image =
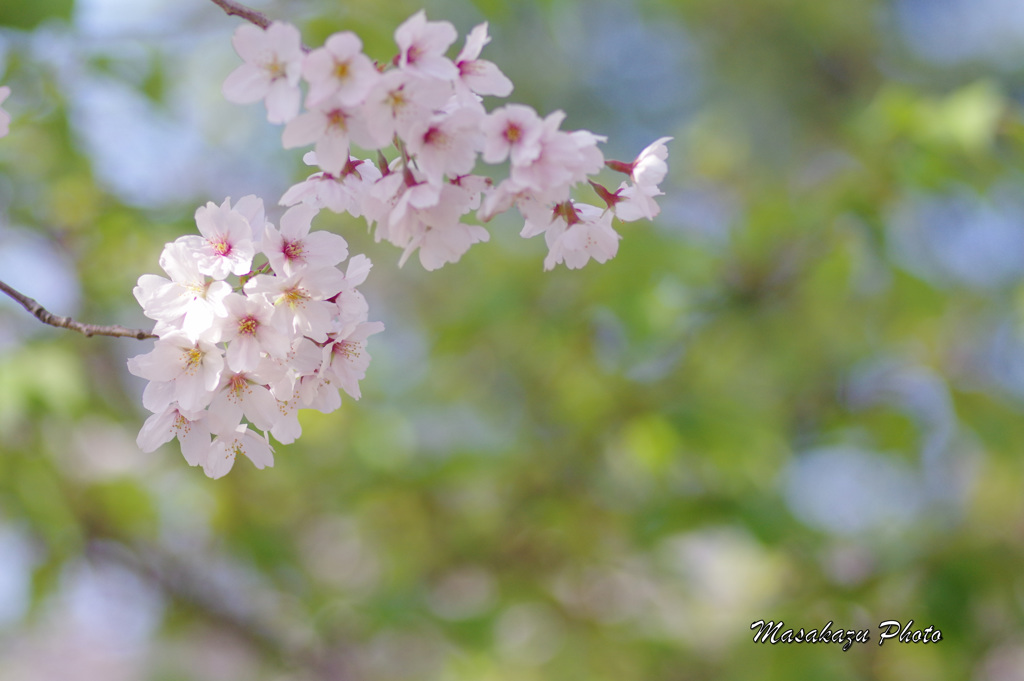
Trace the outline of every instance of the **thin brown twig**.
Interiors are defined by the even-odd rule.
[[[35,300],[19,292],[0,280],[0,290],[16,301],[41,322],[53,326],[77,331],[89,337],[96,335],[119,337],[132,337],[141,340],[158,337],[154,334],[141,329],[131,329],[118,325],[104,326],[80,323],[69,317],[58,316],[48,311]]]
[[[271,21],[267,16],[242,4],[229,0],[211,0],[220,7],[230,16],[238,16],[264,29],[270,25]]]

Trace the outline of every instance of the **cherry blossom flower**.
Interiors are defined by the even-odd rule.
[[[177,241],[166,245],[159,259],[161,267],[170,276],[170,280],[156,275],[142,275],[133,291],[146,316],[159,322],[154,332],[161,336],[166,330],[181,329],[192,339],[204,337],[208,340],[217,340],[211,334],[214,328],[214,320],[221,313],[223,300],[231,291],[230,285],[222,281],[211,281],[200,271],[192,250],[187,244]]]
[[[348,244],[340,235],[311,230],[311,220],[323,208],[365,218],[377,241],[387,240],[402,250],[399,266],[415,253],[427,271],[459,260],[472,244],[490,239],[486,228],[462,220],[472,211],[484,222],[515,205],[524,218],[523,238],[543,234],[549,250],[543,266],[549,270],[563,262],[570,270],[615,257],[620,239],[611,222],[658,215],[659,184],[667,174],[667,137],[652,143],[632,162],[605,161],[599,145],[605,138],[585,130],[562,131],[565,114],[559,110],[542,118],[531,108],[513,103],[486,114],[482,96],[508,96],[514,86],[495,64],[479,57],[489,39],[486,22],[473,28],[455,62],[444,55],[458,36],[450,22],[430,22],[420,10],[394,31],[399,55],[380,71],[362,52],[361,40],[351,32],[337,33],[305,58],[296,27],[275,22],[265,31],[247,24],[237,30],[232,41],[244,62],[227,77],[222,88],[228,100],[243,103],[264,99],[270,122],[286,123],[281,138],[285,148],[315,145],[303,160],[321,169],[285,191],[279,203],[288,207],[277,228],[267,221],[262,200],[254,196],[201,207],[195,213],[199,235],[185,236],[167,245],[159,263],[171,279],[144,274],[134,292],[159,337],[151,352],[129,359],[129,371],[148,380],[142,404],[153,413],[139,433],[139,446],[149,452],[176,437],[188,462],[215,478],[226,474],[241,453],[259,468],[274,465],[269,436],[286,445],[302,434],[297,412],[304,407],[330,412],[341,406],[341,389],[356,400],[371,357],[365,350],[367,337],[384,329],[382,323],[369,321],[369,304],[360,289],[372,266],[363,254],[350,257],[344,274],[337,266],[348,257]],[[608,209],[572,202],[574,186],[589,179]],[[630,176],[614,193],[589,178],[606,166]],[[473,171],[480,154],[486,163],[509,162],[507,177],[498,183]],[[351,156],[352,145],[378,150],[376,163]],[[0,108],[0,134],[5,134],[11,118]],[[310,84],[303,112],[299,79]],[[10,89],[0,88],[0,105]],[[253,263],[258,252],[267,260]]]
[[[268,225],[264,242],[264,251],[274,272],[287,276],[305,267],[315,268],[330,267],[338,264],[348,256],[347,242],[339,235],[324,231],[310,232],[312,219],[320,210],[303,203],[289,209],[282,217],[280,231]]]
[[[465,224],[459,221],[460,216],[469,211],[473,197],[471,193],[456,185],[446,184],[441,191],[440,198],[435,205],[413,211],[416,222],[412,234],[400,260],[400,267],[413,252],[418,249],[420,264],[428,271],[435,270],[450,262],[457,262],[473,243],[489,241],[489,233],[482,226]]]
[[[302,378],[316,373],[322,363],[322,348],[305,336],[293,340],[290,351],[284,359],[268,358],[268,364],[261,365],[260,370],[261,375],[267,379],[270,390],[279,403],[279,410],[282,414],[286,411],[282,403],[287,402],[295,394],[296,386]],[[282,443],[286,443],[278,438]]]
[[[368,319],[369,307],[365,297],[355,288],[364,282],[372,266],[370,259],[360,253],[349,260],[348,267],[344,275],[344,285],[341,290],[333,299],[336,309],[332,322],[330,334],[334,336],[347,335],[358,324],[364,322]]]
[[[517,104],[510,104],[494,110],[480,125],[485,138],[483,149],[483,160],[488,163],[500,163],[510,156],[513,166],[523,166],[537,159],[541,151],[540,141],[544,132],[543,121],[530,106]]]
[[[612,208],[616,217],[625,222],[635,221],[642,218],[650,220],[656,217],[660,212],[660,208],[654,198],[664,194],[656,186],[645,188],[639,185],[623,182],[614,195],[619,199]]]
[[[384,325],[380,322],[362,322],[343,337],[339,336],[326,345],[324,363],[320,370],[327,378],[335,380],[348,395],[357,400],[361,397],[359,382],[364,378],[371,358],[365,349],[367,338],[384,330]]]
[[[394,35],[394,39],[400,50],[397,66],[404,71],[438,79],[451,81],[459,76],[459,70],[452,61],[443,55],[458,36],[456,30],[449,21],[428,21],[424,11],[420,10],[397,28]]]
[[[412,168],[404,168],[399,171],[393,170],[374,185],[364,198],[363,207],[364,217],[371,228],[376,224],[375,241],[386,240],[401,248],[405,248],[415,233],[418,219],[411,209],[425,208],[435,205],[439,201],[441,186],[426,183]]]
[[[568,199],[571,186],[586,179],[587,175],[598,173],[604,164],[603,156],[596,146],[597,142],[606,139],[586,131],[565,132],[558,129],[565,116],[564,112],[557,111],[543,119],[540,143],[540,153],[530,162],[523,164],[512,164],[510,178],[513,189],[530,189],[537,200],[546,203],[558,203]]]
[[[290,351],[290,343],[288,337],[270,321],[275,308],[264,298],[259,296],[248,297],[233,293],[223,300],[225,315],[218,320],[220,329],[220,340],[227,343],[226,360],[229,368],[235,371],[245,371],[254,370],[259,365],[262,353],[275,357],[283,357]]]
[[[302,430],[298,417],[298,411],[304,405],[300,396],[297,385],[288,399],[278,401],[278,414],[270,433],[281,444],[291,444],[301,436]],[[302,376],[297,379],[297,384],[301,382]]]
[[[255,195],[248,195],[239,199],[232,208],[249,223],[252,233],[252,241],[255,249],[258,251],[260,247],[263,234],[267,224],[263,200]]]
[[[183,410],[192,411],[203,409],[209,404],[213,391],[219,383],[224,364],[222,352],[214,343],[203,340],[194,340],[182,332],[172,332],[158,339],[151,352],[128,359],[128,369],[133,374],[151,381],[144,391],[142,404],[152,412],[160,412],[176,400]]]
[[[317,208],[325,207],[336,213],[348,213],[354,217],[361,217],[363,197],[367,194],[370,188],[382,175],[375,165],[369,161],[351,157],[339,175],[323,172],[315,173],[305,180],[289,188],[281,198],[279,203],[288,207],[301,202]],[[316,165],[315,152],[308,152],[304,158],[309,165]]]
[[[660,209],[653,197],[664,195],[658,186],[664,179],[667,173],[667,150],[666,143],[673,138],[664,137],[657,140],[643,150],[633,162],[628,164],[616,161],[608,161],[607,166],[630,175],[631,185],[623,182],[615,193],[613,199],[605,198],[620,220],[631,221],[642,218],[651,219],[659,215]]]
[[[569,269],[577,269],[582,267],[592,258],[598,262],[603,263],[616,255],[621,236],[611,227],[612,213],[596,206],[567,202],[556,208],[558,216],[545,231],[545,239],[549,248],[549,253],[544,262],[544,270],[552,270],[556,264],[564,262]]]
[[[348,161],[351,142],[367,147],[374,147],[375,141],[367,129],[361,109],[353,107],[344,107],[335,96],[323,102],[319,106],[296,117],[287,124],[282,135],[283,148],[293,148],[315,143],[315,152],[318,165],[325,171],[334,174],[340,173]]]
[[[479,58],[482,48],[491,41],[487,31],[488,26],[486,22],[475,26],[467,36],[464,48],[457,57],[455,62],[459,72],[459,78],[458,82],[474,93],[481,95],[492,95],[500,97],[507,97],[513,91],[513,83],[500,70],[494,63]]]
[[[184,412],[177,403],[172,403],[163,410],[150,416],[143,425],[137,439],[137,443],[141,451],[147,453],[155,451],[158,447],[176,437],[179,442],[183,456],[191,466],[197,465],[205,458],[210,446],[211,432],[206,420],[207,411]]]
[[[248,272],[255,254],[255,248],[252,238],[252,227],[242,214],[230,208],[230,199],[226,199],[219,207],[212,202],[198,208],[195,214],[195,220],[202,237],[192,236],[180,237],[178,241],[186,244],[194,250],[199,271],[218,280],[223,280],[230,274],[241,275]]]
[[[278,124],[287,122],[296,116],[300,107],[300,95],[299,82],[302,71],[303,55],[300,33],[294,25],[274,21],[264,30],[254,25],[244,24],[238,27],[232,39],[236,52],[245,62],[228,75],[222,86],[222,92],[228,101],[245,105],[265,98],[269,122]]]
[[[5,137],[9,132],[9,127],[11,120],[11,115],[0,107],[0,137]],[[10,88],[7,86],[0,86],[0,105],[2,105],[9,96],[11,92]]]
[[[302,269],[287,277],[258,275],[245,284],[245,291],[249,296],[262,294],[274,305],[275,311],[272,319],[285,333],[306,336],[317,342],[324,342],[331,327],[331,320],[335,313],[335,305],[327,300],[341,291],[345,285],[344,274],[332,267],[314,269]]]
[[[274,463],[272,447],[265,437],[261,437],[244,425],[240,425],[233,430],[219,433],[211,445],[210,450],[203,464],[203,470],[210,478],[217,479],[227,474],[233,466],[235,459],[238,455],[245,455],[259,470],[268,467],[272,467]]]
[[[451,84],[443,81],[425,78],[400,70],[385,72],[368,94],[362,109],[372,143],[366,148],[380,148],[390,145],[395,134],[405,139],[411,126],[421,119],[430,115],[445,104],[451,95]]]
[[[672,137],[662,137],[644,149],[638,156],[631,165],[630,173],[633,184],[645,190],[652,188],[657,191],[657,186],[662,182],[667,172],[667,165],[666,161],[668,153],[666,143],[672,140]]]
[[[240,424],[243,416],[253,425],[262,430],[270,430],[277,421],[278,403],[266,386],[266,381],[257,371],[227,373],[223,378],[220,386],[212,400],[208,411],[211,428],[218,432],[234,429]]]
[[[362,51],[362,42],[354,33],[346,31],[330,36],[323,47],[314,50],[305,57],[302,70],[303,76],[311,85],[306,100],[306,107],[314,107],[332,96],[343,106],[355,106],[361,104],[369,90],[380,76],[372,62]]]
[[[452,177],[469,173],[474,169],[478,149],[482,140],[480,125],[483,114],[472,108],[459,108],[452,112],[421,119],[410,128],[407,139],[408,151],[415,155],[418,168],[422,171],[428,182],[438,185],[446,174]]]

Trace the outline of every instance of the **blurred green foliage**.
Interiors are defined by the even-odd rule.
[[[674,135],[663,213],[655,222],[625,225],[618,257],[606,264],[542,273],[543,243],[518,240],[512,216],[494,221],[491,240],[439,272],[394,268],[398,253],[372,241],[360,221],[323,215],[317,226],[337,230],[376,264],[364,291],[388,331],[369,342],[372,362],[361,399],[330,415],[303,413],[303,438],[276,450],[275,468],[257,472],[245,460],[219,482],[188,468],[173,444],[143,456],[133,442],[145,415],[124,361],[149,343],[84,337],[42,327],[13,305],[0,308],[12,336],[0,350],[0,519],[25,545],[26,606],[0,622],[0,675],[36,668],[16,646],[53,651],[81,613],[73,608],[57,626],[78,571],[128,570],[158,604],[150,629],[123,614],[143,606],[102,590],[109,607],[140,629],[127,656],[99,650],[138,679],[368,679],[667,681],[677,679],[1013,679],[1024,673],[1021,386],[1013,387],[1013,359],[999,365],[990,340],[1003,329],[1016,340],[1023,301],[1020,275],[983,285],[913,261],[932,252],[926,239],[908,257],[896,245],[915,225],[898,217],[925,198],[973,195],[980,206],[996,206],[1000,188],[1020,186],[1024,131],[1019,107],[1020,73],[974,63],[940,68],[904,47],[888,3],[652,0],[620,5],[584,0],[426,2],[430,19],[451,18],[462,32],[487,19],[494,40],[485,52],[517,82],[513,100],[568,112],[567,125],[610,135],[609,154],[628,160],[638,135]],[[70,263],[81,294],[75,317],[95,323],[145,324],[130,292],[140,274],[156,271],[161,245],[192,229],[195,206],[223,196],[195,195],[148,203],[127,197],[99,167],[56,45],[89,75],[111,79],[195,129],[212,150],[243,147],[246,164],[304,176],[297,157],[269,151],[279,135],[254,107],[239,109],[219,99],[219,83],[233,65],[229,34],[237,24],[208,3],[153,3],[148,32],[129,22],[99,48],[72,17],[69,2],[0,3],[1,82],[12,86],[13,133],[0,143],[0,230],[38,236]],[[845,446],[911,473],[925,491],[917,509],[848,531],[803,513],[794,495],[840,489],[852,469],[836,468],[795,492],[797,464]],[[263,12],[301,24],[308,45],[344,28],[360,34],[371,57],[390,59],[393,28],[420,6],[411,2],[266,2]],[[801,627],[871,628],[873,643],[843,652],[836,645],[754,645],[749,624],[761,618]],[[640,122],[622,114],[629,97],[608,84],[638,78],[662,60],[671,66],[658,85],[671,103]],[[914,373],[929,392],[857,402],[857,378],[884,362]],[[887,618],[940,628],[945,638],[937,645],[877,645],[878,623]],[[833,505],[871,513],[902,493],[857,498],[856,480]],[[984,232],[968,218],[959,252],[985,270]],[[643,60],[595,67],[602,53],[644,47]],[[184,182],[169,163],[163,182]],[[949,398],[941,419],[926,410]]]

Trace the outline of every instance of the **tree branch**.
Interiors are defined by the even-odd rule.
[[[154,334],[141,329],[131,329],[118,325],[103,326],[80,323],[68,317],[57,316],[47,310],[35,300],[19,292],[0,280],[0,290],[16,301],[43,323],[53,326],[77,331],[88,337],[96,335],[119,337],[132,337],[141,340],[158,337]]]
[[[259,12],[232,0],[210,0],[215,4],[222,8],[228,16],[238,16],[264,29],[270,25],[271,21],[267,16]]]

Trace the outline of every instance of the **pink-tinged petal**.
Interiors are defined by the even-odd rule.
[[[193,304],[188,310],[182,323],[182,329],[189,338],[195,340],[207,337],[213,337],[213,330],[215,315],[212,306],[206,304]],[[195,301],[200,303],[203,301]]]
[[[325,47],[337,60],[344,60],[359,53],[362,49],[362,43],[358,35],[350,31],[343,31],[332,35],[325,41]]]
[[[224,360],[220,350],[211,345],[206,349],[202,364],[203,380],[202,387],[209,392],[215,391],[219,383],[224,366]]]
[[[333,266],[343,261],[348,256],[348,248],[346,240],[338,234],[319,230],[310,233],[304,240],[304,247],[309,254],[308,260],[315,266]]]
[[[464,48],[456,58],[456,62],[476,60],[479,56],[484,46],[490,42],[490,38],[487,31],[488,26],[487,21],[474,27],[467,36]]]
[[[622,222],[629,222],[641,219],[652,219],[660,213],[660,208],[652,195],[640,190],[637,186],[626,186],[624,182],[619,194],[624,199],[615,206],[615,214]],[[655,195],[661,195],[660,191]]]
[[[460,66],[461,80],[474,92],[480,95],[488,95],[500,97],[507,97],[513,90],[513,83],[494,63],[484,60],[477,60]]]
[[[220,436],[213,443],[208,455],[202,465],[205,474],[212,479],[219,479],[228,473],[232,469],[235,458],[235,453],[227,448],[224,443],[220,441]]]
[[[209,406],[207,419],[212,430],[219,433],[232,431],[240,425],[243,414],[242,406],[230,397],[230,385],[225,389],[219,392],[211,402]]]
[[[324,343],[327,339],[327,333],[331,329],[334,310],[336,306],[325,301],[311,301],[306,304],[304,308],[296,312],[292,328],[318,343]]]
[[[271,435],[279,442],[286,445],[294,442],[297,438],[301,436],[302,429],[296,414],[298,407],[298,400],[297,396],[286,402],[279,402],[279,410],[278,419],[271,431]]]
[[[239,25],[232,37],[232,44],[236,52],[244,60],[248,62],[261,61],[267,55],[266,34],[264,30],[254,25],[248,23]]]
[[[253,370],[259,365],[261,347],[255,338],[243,336],[237,336],[228,346],[226,353],[226,361],[229,368],[235,372]]]
[[[453,24],[447,21],[426,21],[416,42],[422,50],[431,54],[441,55],[453,44],[458,37],[458,33]]]
[[[271,358],[284,358],[290,351],[290,341],[288,336],[272,326],[269,325],[261,329],[260,340],[263,348]]]
[[[270,85],[270,81],[265,70],[248,64],[243,64],[230,73],[222,85],[222,93],[227,101],[238,104],[249,104],[261,100],[267,95]]]
[[[395,40],[401,51],[398,66],[404,70],[414,71],[443,80],[452,80],[458,77],[458,70],[454,63],[442,56],[457,37],[457,31],[449,21],[427,22],[424,11],[420,10],[395,30]]]
[[[181,370],[179,360],[181,350],[178,346],[169,342],[158,341],[151,352],[129,358],[127,364],[130,373],[148,380],[160,382],[173,380],[178,376]]]
[[[275,21],[266,29],[267,42],[279,57],[287,61],[301,59],[303,55],[301,41],[301,34],[297,27],[289,23]]]
[[[316,392],[311,397],[308,402],[308,406],[317,410],[325,414],[329,414],[341,407],[342,401],[339,391],[330,384],[320,385]]]
[[[303,285],[319,299],[326,299],[337,295],[347,284],[345,276],[340,271],[333,267],[324,267],[306,272],[302,277]]]
[[[396,28],[394,35],[394,39],[399,48],[405,51],[411,45],[427,23],[425,11],[421,9]]]
[[[244,453],[254,465],[256,468],[261,470],[267,467],[273,467],[274,463],[273,450],[269,443],[264,439],[250,432],[246,436],[244,444]]]
[[[259,241],[266,221],[265,210],[262,198],[250,194],[239,199],[236,203],[233,209],[237,212],[249,223],[250,229],[248,236],[254,243]]]
[[[186,410],[200,410],[207,407],[213,395],[213,389],[208,389],[201,378],[195,375],[185,375],[174,381],[174,399]]]
[[[315,88],[322,82],[327,82],[331,80],[334,71],[336,60],[334,54],[326,48],[318,48],[309,53],[304,59],[302,69],[303,77]]]
[[[300,107],[301,92],[297,85],[292,84],[284,79],[278,79],[271,83],[266,96],[266,104],[269,122],[275,124],[287,123],[298,115]]]
[[[428,56],[420,59],[417,63],[416,71],[423,75],[443,81],[450,81],[459,77],[459,68],[449,59],[442,56]]]
[[[298,183],[290,187],[281,197],[278,203],[282,206],[292,206],[301,202],[313,205],[318,205],[318,196],[317,177],[315,175],[306,180]]]
[[[137,443],[141,451],[145,453],[153,452],[163,444],[174,438],[175,434],[172,427],[177,415],[177,411],[171,407],[161,412],[152,415],[146,420],[137,437]]]
[[[282,216],[280,221],[281,231],[281,236],[288,241],[293,241],[301,239],[309,234],[312,220],[319,212],[318,208],[307,205],[299,205],[288,209]]]
[[[137,286],[133,288],[133,294],[141,306],[145,309],[148,303],[162,297],[162,293],[171,283],[168,279],[152,274],[144,274],[139,277]]]
[[[245,415],[253,425],[262,430],[270,430],[276,421],[278,414],[277,401],[266,388],[259,386],[253,386],[244,401],[243,407]]]
[[[169,406],[175,399],[175,381],[167,381],[161,382],[153,381],[148,383],[143,393],[143,406],[148,410],[155,413],[161,412]]]
[[[662,137],[646,147],[634,161],[632,175],[635,184],[643,188],[653,187],[661,183],[667,173],[667,165],[666,161],[668,153],[666,143],[672,140],[672,137]]]
[[[336,175],[340,173],[348,161],[350,147],[348,134],[336,131],[331,131],[318,140],[315,148],[319,166],[326,172]]]
[[[352,257],[349,261],[345,277],[346,281],[349,286],[357,286],[363,283],[366,279],[372,267],[372,263],[368,257],[363,254],[359,254]]]
[[[324,133],[325,125],[325,116],[319,112],[306,112],[288,122],[284,129],[282,136],[282,145],[287,149],[303,146],[313,143]]]
[[[178,438],[183,456],[190,466],[200,465],[208,458],[211,446],[210,433],[205,423],[193,422],[189,429],[178,429]]]

